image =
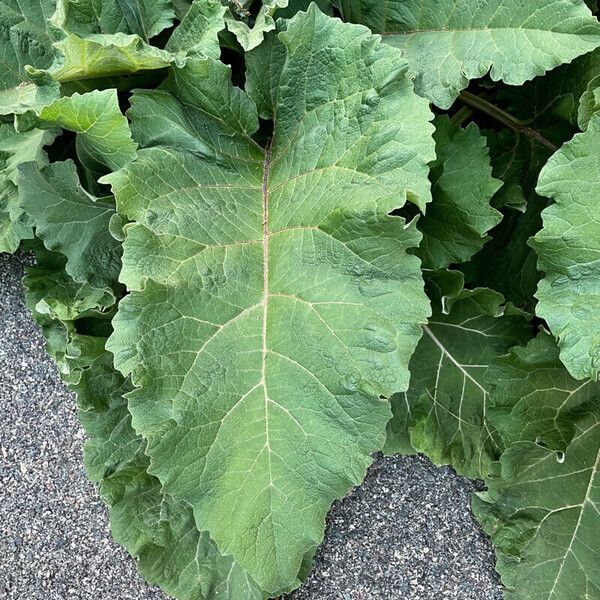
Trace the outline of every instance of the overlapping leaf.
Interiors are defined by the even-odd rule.
[[[147,42],[166,28],[172,25],[175,14],[172,3],[168,0],[64,0],[64,29],[81,37],[97,34],[113,34],[117,33],[136,34]]]
[[[60,251],[67,259],[65,270],[77,283],[87,283],[96,288],[112,290],[119,274],[121,246],[109,233],[109,222],[115,211],[113,198],[95,199],[81,187],[74,162],[56,162],[39,169],[35,163],[26,163],[20,166],[19,192],[21,196],[21,205],[34,222],[37,235],[41,238],[48,249]]]
[[[116,171],[136,157],[136,147],[132,140],[127,121],[120,110],[116,90],[97,90],[82,95],[77,94],[59,99],[40,111],[36,127],[60,127],[78,134],[78,154],[84,158],[84,164],[90,161],[94,164]]]
[[[493,174],[505,183],[493,199],[491,203],[501,209],[503,214],[502,220],[490,233],[491,238],[471,260],[460,267],[469,286],[486,286],[499,292],[509,301],[518,307],[533,312],[534,308],[534,295],[541,275],[537,269],[537,256],[528,243],[529,238],[537,233],[542,225],[541,213],[548,201],[536,195],[534,189],[541,169],[551,153],[549,149],[513,131],[505,129],[499,132],[485,131],[489,141],[494,169]]]
[[[462,290],[462,277],[457,272],[441,271],[429,275],[428,292],[432,301],[433,313],[410,364],[411,384],[407,393],[394,395],[392,403],[394,415],[388,426],[388,437],[386,447],[387,453],[416,451],[426,453],[436,464],[451,464],[460,473],[473,477],[485,477],[493,460],[497,458],[502,447],[501,441],[488,420],[489,387],[484,379],[484,374],[491,361],[504,354],[513,346],[528,339],[530,330],[527,316],[519,310],[503,305],[503,296],[491,290],[482,288],[471,290]]]
[[[492,177],[490,162],[485,140],[474,123],[464,129],[454,126],[448,117],[438,117],[435,121],[436,160],[431,164],[432,202],[427,208],[426,214],[419,222],[419,229],[423,234],[419,252],[425,268],[445,268],[452,264],[466,261],[481,248],[487,239],[486,233],[501,220],[501,213],[489,205],[491,198],[503,183]]]
[[[574,423],[575,436],[563,454],[531,442],[517,442],[502,456],[499,475],[487,482],[489,491],[475,500],[475,512],[497,548],[497,567],[506,588],[505,600],[551,600],[597,598],[600,594],[600,573],[598,569],[598,541],[600,492],[599,470],[600,460],[600,406],[594,404],[589,406],[589,413]]]
[[[384,35],[385,41],[403,50],[415,77],[416,90],[441,108],[448,108],[461,90],[467,86],[470,79],[481,77],[489,71],[493,81],[501,80],[512,85],[519,85],[555,67],[593,50],[600,45],[600,25],[581,0],[499,0],[495,2],[474,2],[470,0],[388,0],[338,0],[345,18],[368,26],[375,32]]]
[[[135,428],[147,438],[152,472],[160,478],[166,492],[193,504],[196,521],[271,594],[295,587],[303,559],[312,555],[323,534],[324,517],[332,501],[362,479],[375,449],[382,447],[390,405],[380,397],[408,387],[408,363],[428,311],[417,257],[405,253],[420,239],[416,227],[387,214],[408,196],[421,205],[428,199],[427,164],[434,156],[428,105],[415,95],[400,54],[361,27],[343,24],[312,8],[285,24],[279,36],[249,55],[248,88],[275,117],[272,141],[265,151],[251,139],[259,124],[255,102],[229,82],[229,69],[214,60],[189,61],[184,69],[175,69],[163,90],[135,93],[130,114],[135,138],[141,147],[138,159],[110,177],[121,215],[136,222],[126,227],[123,281],[133,290],[120,306],[109,346],[121,371],[132,376],[137,389],[128,397]]]
[[[541,173],[537,192],[553,199],[557,202],[543,211],[544,227],[531,242],[539,257],[538,268],[546,274],[539,285],[537,294],[538,302],[537,314],[545,319],[559,343],[562,361],[576,379],[597,378],[600,365],[600,319],[598,309],[600,301],[600,220],[598,216],[600,205],[600,116],[591,119],[587,132],[577,135],[553,156]]]
[[[58,0],[57,8],[51,20],[57,40],[54,44],[56,57],[50,68],[41,73],[36,72],[37,77],[48,76],[64,84],[80,80],[125,75],[167,67],[173,59],[172,54],[146,43],[140,35],[120,32],[102,33],[88,33],[95,28],[93,23],[74,22],[70,17],[72,0]],[[93,21],[94,15],[87,15]],[[79,18],[83,19],[83,14],[78,14]]]
[[[225,25],[224,17],[226,8],[217,0],[196,0],[189,8],[178,27],[174,31],[167,42],[166,49],[173,53],[183,53],[187,55],[200,54],[218,59],[220,52],[218,35]]]
[[[0,250],[13,252],[22,239],[32,238],[31,222],[26,213],[37,218],[43,216],[35,213],[36,204],[24,208],[17,190],[17,170],[20,164],[33,161],[38,165],[44,164],[46,160],[42,147],[53,139],[59,126],[78,133],[78,154],[86,166],[102,171],[119,168],[136,157],[135,147],[125,118],[120,111],[115,89],[61,98],[40,109],[39,115],[19,115],[19,122],[27,131],[16,132],[11,124],[0,124],[0,155],[4,161],[3,167],[0,171]],[[68,227],[69,213],[64,211],[74,207],[65,198],[76,198],[86,194],[78,185],[74,165],[67,174],[66,166],[50,166],[46,171],[54,183],[39,187],[41,174],[34,165],[30,165],[27,176],[23,178],[23,186],[37,186],[41,193],[50,193],[49,198],[61,198],[61,202],[54,204],[55,212],[39,221],[45,224],[45,219],[53,219],[55,230]],[[108,232],[94,251],[99,257],[115,244]],[[78,257],[81,264],[93,257],[87,253]],[[93,259],[85,269],[95,270],[97,261]],[[59,187],[58,195],[55,188],[56,183]]]
[[[172,10],[165,2],[151,3],[100,3],[95,0],[84,0],[83,4],[69,0],[59,0],[56,10],[51,19],[51,25],[57,41],[53,44],[55,57],[50,66],[44,68],[30,69],[30,73],[43,89],[52,81],[60,82],[63,88],[88,81],[88,89],[94,89],[94,83],[112,81],[117,77],[146,73],[168,67],[172,63],[182,65],[190,54],[206,54],[216,56],[218,52],[217,34],[224,28],[224,11],[218,0],[196,0],[172,35],[164,50],[151,44],[147,40],[167,25],[172,20]],[[144,16],[151,12],[154,17],[149,20]],[[119,11],[113,11],[118,4]],[[126,33],[138,30],[142,32]]]
[[[527,240],[537,233],[542,226],[541,213],[548,201],[534,193],[540,171],[552,153],[550,145],[560,145],[574,134],[571,110],[574,101],[571,89],[565,84],[561,87],[562,79],[554,77],[557,71],[563,71],[573,65],[565,65],[519,88],[512,86],[501,86],[493,101],[514,123],[514,127],[503,127],[498,131],[489,129],[484,131],[490,148],[494,175],[505,183],[492,200],[492,204],[503,212],[502,221],[490,232],[491,240],[467,263],[460,266],[470,287],[480,285],[489,287],[503,294],[508,301],[523,309],[534,312],[534,295],[541,275],[537,269],[537,257]],[[536,134],[529,136],[518,127],[526,124]],[[547,143],[541,143],[535,135],[541,136]]]
[[[54,132],[34,129],[26,133],[17,133],[13,125],[9,123],[0,123],[0,252],[14,252],[18,247],[22,239],[28,239],[32,237],[32,229],[30,220],[24,212],[20,204],[17,186],[18,166],[21,162],[34,161],[40,165],[46,164],[47,159],[42,147],[51,142],[54,136]]]
[[[593,115],[600,110],[600,75],[593,78],[589,81],[586,89],[580,98],[580,101],[578,111],[578,124],[582,130],[586,130],[590,120]]]
[[[506,447],[516,442],[523,441],[541,442],[553,450],[565,450],[574,435],[575,424],[592,405],[600,403],[600,385],[590,380],[582,381],[574,379],[560,362],[558,348],[553,337],[542,332],[526,346],[513,348],[508,355],[495,361],[486,372],[485,381],[491,387],[489,415],[491,421],[500,434]]]
[[[58,90],[37,86],[28,76],[25,68],[28,64],[39,69],[49,68],[53,61],[52,39],[47,29],[47,22],[54,12],[56,0],[3,0],[0,4],[0,20],[2,24],[0,28],[0,114],[9,114],[22,111],[23,107],[28,108],[33,105],[42,105],[56,96]]]
[[[248,25],[245,21],[236,19],[232,16],[228,17],[226,21],[228,29],[233,33],[244,50],[249,51],[257,47],[263,40],[266,33],[275,29],[275,21],[274,16],[277,9],[287,7],[289,0],[263,0],[261,6],[252,26]]]

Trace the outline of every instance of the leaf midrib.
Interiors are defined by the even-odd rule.
[[[267,344],[267,329],[268,309],[269,287],[269,229],[268,225],[269,211],[269,188],[268,183],[270,167],[272,145],[270,140],[266,147],[263,169],[262,192],[262,226],[263,266],[263,294],[261,302],[263,308],[262,341],[261,383],[263,388],[264,396],[265,422],[265,441],[269,465],[269,477],[272,485],[271,451],[269,437],[268,394],[266,384],[266,363],[268,351]]]
[[[503,31],[512,32],[517,31],[541,33],[545,34],[574,36],[581,37],[596,37],[600,36],[600,32],[596,33],[572,33],[556,31],[549,29],[541,29],[530,27],[515,26],[511,27],[485,27],[471,28],[467,27],[463,28],[442,28],[420,29],[401,31],[383,31],[378,34],[382,36],[405,36],[432,33],[467,33],[471,32],[478,33],[489,33],[497,31]]]

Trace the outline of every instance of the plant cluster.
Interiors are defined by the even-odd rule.
[[[507,600],[600,599],[600,403],[600,48],[596,3],[579,0],[263,0],[136,0],[4,0],[0,5],[0,251],[31,250],[37,258],[25,277],[27,302],[65,381],[76,393],[86,435],[85,468],[108,507],[113,535],[137,559],[142,575],[179,600],[261,599],[294,590],[308,573],[331,503],[362,481],[374,453],[422,453],[464,475],[485,480],[486,491],[474,496],[474,512],[494,543]]]

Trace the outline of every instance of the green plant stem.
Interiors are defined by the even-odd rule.
[[[451,119],[452,124],[457,127],[462,125],[466,121],[472,117],[474,110],[469,106],[463,106],[455,113]]]
[[[543,136],[537,131],[525,125],[512,115],[503,110],[484,99],[467,91],[462,91],[459,96],[460,100],[469,106],[486,114],[512,129],[516,132],[522,134],[554,151],[558,150],[559,147]]]

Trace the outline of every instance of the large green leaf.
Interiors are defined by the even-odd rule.
[[[387,453],[418,451],[426,454],[437,464],[451,464],[459,473],[474,477],[486,477],[491,461],[498,457],[501,444],[499,437],[488,421],[489,388],[484,379],[484,373],[490,362],[530,336],[530,329],[526,315],[510,306],[503,306],[503,296],[489,289],[462,290],[462,277],[456,272],[441,271],[430,274],[427,289],[433,305],[433,313],[410,363],[411,384],[407,393],[394,395],[392,402],[394,415],[388,426]]]
[[[538,441],[555,450],[564,450],[573,437],[576,420],[594,403],[600,404],[600,385],[589,380],[582,382],[573,378],[560,362],[558,348],[553,338],[546,332],[542,332],[524,347],[514,347],[507,356],[497,359],[486,372],[485,379],[491,388],[489,418],[500,434],[506,447],[518,441]]]
[[[406,252],[420,240],[416,227],[388,214],[409,196],[421,205],[428,199],[427,164],[434,158],[428,104],[415,95],[400,54],[361,27],[344,24],[311,8],[282,26],[288,28],[249,55],[249,90],[273,86],[262,99],[275,117],[272,138],[265,151],[251,139],[259,124],[255,103],[230,81],[229,68],[215,60],[189,61],[184,69],[175,69],[162,90],[134,93],[130,114],[134,137],[141,147],[137,160],[105,179],[112,184],[120,214],[133,222],[126,226],[123,280],[132,291],[121,303],[109,344],[118,368],[139,388],[128,397],[135,428],[147,438],[152,473],[160,478],[166,492],[193,504],[198,528],[208,530],[223,552],[230,553],[271,594],[297,587],[299,569],[321,540],[328,506],[362,479],[374,451],[383,445],[390,409],[385,397],[408,386],[408,363],[429,310],[417,258]]]
[[[18,165],[23,162],[33,161],[42,166],[48,161],[42,149],[44,145],[50,143],[54,136],[54,132],[34,129],[26,133],[17,133],[11,123],[0,123],[0,252],[14,252],[18,247],[22,239],[30,239],[33,234],[31,224],[20,204],[17,187]]]
[[[552,198],[557,202],[543,211],[544,227],[531,242],[539,257],[538,268],[546,274],[539,284],[537,295],[538,301],[537,315],[545,319],[559,343],[562,359],[569,372],[577,379],[598,378],[600,363],[600,314],[598,310],[600,297],[600,116],[591,119],[587,132],[577,135],[553,155],[541,173],[537,190],[539,194]]]
[[[431,166],[432,202],[427,208],[426,214],[419,222],[419,229],[423,234],[419,252],[425,268],[445,268],[452,264],[466,261],[482,247],[487,239],[486,233],[501,220],[501,213],[490,206],[490,200],[503,183],[493,177],[485,140],[474,123],[464,129],[453,125],[448,117],[442,116],[435,119],[436,131],[434,135],[437,157]]]
[[[27,65],[42,69],[49,68],[53,61],[52,39],[47,29],[47,22],[54,12],[56,0],[1,0],[0,5],[0,87],[0,114],[8,114],[18,112],[33,105],[42,105],[56,96],[57,88],[38,87],[29,77],[25,69]]]
[[[493,81],[501,80],[512,85],[519,85],[555,67],[593,50],[600,45],[600,25],[581,0],[499,0],[495,2],[482,2],[474,0],[355,0],[339,0],[344,17],[350,21],[362,23],[384,36],[386,42],[402,49],[410,65],[417,91],[442,108],[448,108],[470,79],[481,77],[489,71]]]
[[[590,413],[574,424],[575,436],[564,453],[559,453],[531,442],[518,442],[502,455],[499,476],[487,482],[489,491],[475,499],[474,506],[477,515],[497,548],[497,567],[506,588],[505,600],[582,600],[600,597],[600,578],[598,545],[600,492],[600,407],[595,403],[589,407]]]

